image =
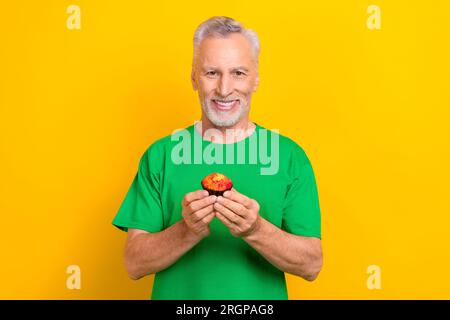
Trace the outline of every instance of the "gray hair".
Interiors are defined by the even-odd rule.
[[[196,58],[198,48],[201,42],[206,38],[211,36],[216,37],[226,37],[230,34],[235,33],[239,33],[246,37],[252,47],[256,60],[257,64],[260,51],[260,44],[258,36],[256,32],[250,29],[246,29],[241,23],[231,18],[223,16],[215,16],[205,21],[198,26],[195,32],[193,41],[194,47],[194,53],[193,64]]]

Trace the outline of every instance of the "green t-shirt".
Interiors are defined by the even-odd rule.
[[[186,193],[200,189],[203,177],[213,172],[223,173],[231,179],[236,190],[258,202],[260,206],[260,215],[274,225],[291,234],[321,238],[321,220],[317,189],[313,171],[309,159],[301,147],[289,138],[264,128],[255,123],[256,129],[250,136],[234,144],[218,144],[204,139],[193,125],[183,130],[154,142],[141,157],[137,173],[113,222],[120,229],[126,231],[130,228],[141,229],[152,233],[161,231],[181,220],[181,201]],[[152,299],[287,299],[287,291],[284,273],[275,267],[241,238],[234,237],[218,218],[214,218],[210,225],[210,234],[168,268],[155,274]]]

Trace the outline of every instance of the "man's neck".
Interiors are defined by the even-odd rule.
[[[216,126],[210,121],[206,117],[202,117],[200,121],[196,123],[195,128],[203,137],[204,139],[218,143],[234,143],[243,140],[252,134],[257,126],[246,117],[234,125],[227,127],[220,127]]]

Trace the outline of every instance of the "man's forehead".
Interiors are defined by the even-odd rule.
[[[240,68],[238,67],[250,68],[254,62],[255,58],[250,44],[248,40],[240,34],[236,34],[224,38],[214,37],[209,37],[203,40],[200,46],[198,54],[199,62],[202,67],[211,67],[216,68],[225,66],[228,68]]]
[[[221,69],[222,67],[222,66],[211,64],[205,63],[201,65],[202,70],[206,71],[209,70],[214,70]],[[248,67],[244,65],[237,65],[235,66],[231,66],[227,68],[229,71],[236,70],[249,71],[249,67]]]

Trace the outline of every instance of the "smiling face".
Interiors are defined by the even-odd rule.
[[[247,121],[252,94],[256,89],[259,83],[257,59],[249,41],[241,33],[233,33],[224,38],[220,37],[208,37],[201,42],[197,51],[197,56],[194,63],[192,73],[192,82],[194,90],[198,90],[200,102],[202,106],[203,116],[207,117],[211,123],[218,127],[232,127],[241,121]]]

